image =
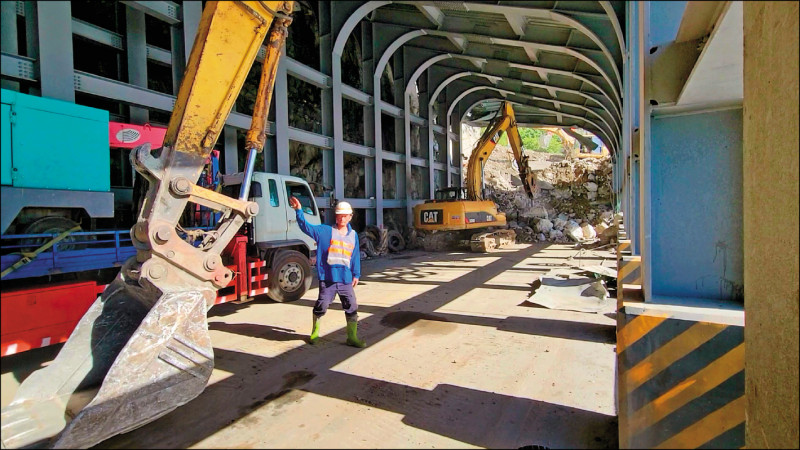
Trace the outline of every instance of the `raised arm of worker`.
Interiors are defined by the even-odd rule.
[[[296,197],[292,196],[289,199],[289,206],[296,210],[296,215],[299,228],[306,234],[311,237],[316,241],[319,241],[319,235],[320,229],[324,225],[316,225],[308,223],[305,219],[300,201]]]

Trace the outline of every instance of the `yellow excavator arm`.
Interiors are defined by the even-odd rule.
[[[435,199],[413,206],[414,226],[419,230],[431,232],[458,232],[458,240],[468,240],[471,250],[479,252],[487,252],[513,243],[515,239],[515,231],[508,229],[496,229],[507,227],[506,216],[493,201],[485,199],[483,195],[483,167],[505,131],[507,134],[526,194],[532,199],[535,182],[535,178],[529,167],[528,158],[524,151],[511,104],[503,101],[497,114],[481,136],[470,156],[468,163],[466,177],[466,199],[460,197],[453,188],[446,189],[436,192]]]
[[[483,167],[505,131],[508,136],[508,140],[519,169],[519,174],[527,195],[532,198],[535,184],[535,178],[528,165],[528,156],[525,155],[511,103],[503,102],[499,108],[498,113],[483,133],[471,154],[468,163],[466,175],[467,200],[483,200]]]
[[[263,149],[265,124],[281,50],[291,21],[293,1],[209,1],[205,5],[162,148],[154,155],[148,143],[131,151],[131,162],[150,184],[131,237],[138,254],[127,261],[118,275],[86,313],[52,364],[34,373],[21,384],[12,402],[2,410],[2,448],[40,447],[87,448],[121,432],[129,431],[145,424],[192,400],[204,390],[214,366],[206,312],[213,305],[217,290],[229,284],[233,273],[222,263],[221,254],[244,222],[258,212],[257,204],[247,201],[255,154]],[[249,153],[239,199],[233,199],[195,184],[263,43],[268,45],[251,126],[246,141]],[[190,201],[223,213],[219,224],[196,245],[183,241],[178,221]]]

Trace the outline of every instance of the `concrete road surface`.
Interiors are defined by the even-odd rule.
[[[321,342],[313,347],[305,342],[311,326],[311,311],[318,289],[312,289],[299,302],[284,304],[261,300],[239,305],[218,305],[209,312],[209,326],[215,351],[215,369],[208,387],[198,398],[146,426],[106,441],[97,448],[516,448],[537,444],[550,448],[616,448],[618,444],[614,389],[615,369],[615,328],[612,309],[599,314],[544,309],[526,301],[535,277],[565,262],[615,267],[614,255],[602,250],[580,252],[570,245],[519,244],[494,254],[407,252],[364,262],[362,281],[356,289],[360,310],[359,334],[369,345],[360,350],[345,345],[345,318],[338,300],[323,319]],[[2,358],[2,406],[8,405],[20,380],[54,357],[60,345]]]

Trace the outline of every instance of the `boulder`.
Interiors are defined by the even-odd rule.
[[[566,224],[564,228],[564,234],[575,241],[580,243],[584,239],[583,235],[583,231],[579,224],[572,220],[569,220]]]
[[[581,226],[582,233],[583,235],[583,239],[589,240],[594,239],[597,235],[597,234],[594,227],[588,223],[586,223]]]
[[[540,219],[536,225],[536,229],[541,232],[544,233],[549,233],[552,228],[553,228],[553,224],[550,220],[546,219]]]

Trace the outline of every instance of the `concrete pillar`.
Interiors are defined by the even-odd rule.
[[[289,124],[288,85],[288,77],[285,58],[281,58],[278,65],[272,102],[275,102],[276,148],[277,170],[279,174],[290,175],[289,150],[289,140],[288,136]],[[281,53],[286,54],[285,45]]]
[[[239,173],[240,169],[238,166],[238,149],[236,128],[225,124],[223,131],[224,137],[224,148],[223,152],[224,156],[224,173],[227,174]]]
[[[182,80],[188,55],[184,53],[184,49],[183,45],[184,39],[182,27],[179,25],[174,25],[170,27],[171,41],[171,57],[172,79],[172,92],[176,97],[179,90],[180,84]]]
[[[74,67],[72,37],[72,22],[70,2],[59,1],[57,2],[37,2],[38,13],[37,17],[39,49],[39,59],[38,59],[42,96],[75,103],[74,76]]]
[[[798,107],[798,4],[794,2],[743,2],[744,49],[743,194],[744,297],[747,320],[745,331],[745,393],[747,418],[745,436],[747,448],[793,448],[798,446],[798,263]],[[785,124],[776,134],[777,124]]]
[[[373,131],[373,143],[375,151],[375,177],[376,189],[375,193],[376,205],[376,213],[375,222],[377,226],[383,226],[383,168],[384,164],[383,159],[382,120],[381,98],[380,81],[382,74],[378,67],[374,67],[371,71],[373,77],[371,82],[373,97],[372,119]],[[372,42],[372,52],[377,56],[381,55],[378,51],[378,43],[379,31],[375,29],[374,23],[372,35],[376,38]]]
[[[381,203],[377,204],[378,192],[382,192],[382,168],[378,167],[375,158],[365,158],[365,198],[375,200],[375,208],[366,210],[367,215],[365,224],[370,225],[377,225],[378,210],[383,208],[381,196]],[[375,61],[373,49],[372,23],[361,23],[362,70],[361,75],[362,91],[368,93],[373,92],[373,76]],[[363,105],[362,109],[364,141],[362,145],[374,148],[374,129],[375,131],[373,108]]]
[[[16,1],[8,1],[4,2],[0,2],[0,27],[0,50],[5,53],[15,55],[19,54],[17,34],[17,22]],[[11,80],[2,79],[2,88],[19,91],[19,82]]]
[[[320,71],[328,75],[332,74],[332,61],[333,39],[331,28],[331,12],[332,2],[318,2],[319,11],[318,15],[319,21],[320,45]],[[333,94],[332,89],[322,89],[321,94],[322,124],[322,134],[329,136],[334,136],[334,123]],[[322,180],[326,188],[331,188],[335,185],[333,149],[323,149],[322,154]],[[331,208],[326,208],[323,221],[330,223],[334,220],[334,214]]]
[[[141,87],[146,89],[148,80],[147,69],[147,54],[146,39],[145,12],[126,6],[125,10],[126,14],[126,50],[128,77],[128,83],[135,86]],[[149,112],[147,109],[135,106],[129,106],[129,115],[131,123],[140,125],[149,122]]]
[[[188,61],[200,21],[202,14],[202,1],[184,1],[181,6],[182,14],[183,49],[184,61]]]

